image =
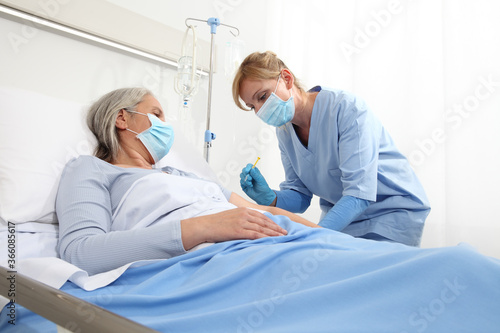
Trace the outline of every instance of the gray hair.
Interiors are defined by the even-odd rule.
[[[118,153],[121,148],[116,127],[116,120],[119,111],[123,109],[135,109],[138,104],[148,95],[154,96],[148,89],[142,88],[122,88],[107,93],[94,103],[89,109],[87,115],[87,125],[97,140],[97,145],[94,150],[94,155],[104,161],[111,162],[116,159]]]

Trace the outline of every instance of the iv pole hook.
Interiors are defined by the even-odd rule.
[[[219,23],[218,25],[224,26],[230,28],[230,33],[235,37],[239,36],[240,32],[238,28],[233,26],[221,23],[219,22],[221,21],[217,18],[211,18],[208,20],[204,20],[192,18],[186,18],[185,23],[185,24],[188,28],[189,24],[188,21],[192,20],[193,21],[203,22],[209,24],[207,25],[211,25],[212,24],[208,22],[211,20],[217,20]]]

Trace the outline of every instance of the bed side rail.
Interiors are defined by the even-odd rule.
[[[76,332],[136,332],[147,333],[156,331],[107,310],[37,281],[21,274],[17,272],[8,270],[4,267],[0,266],[0,294],[10,300],[5,310],[10,311],[11,317],[15,322],[15,305],[19,304],[28,309],[51,321],[61,327],[69,331]]]

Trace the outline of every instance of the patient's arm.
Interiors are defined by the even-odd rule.
[[[319,226],[295,214],[277,207],[265,206],[258,205],[248,201],[232,191],[229,202],[238,207],[237,208],[214,214],[185,219],[181,221],[182,237],[182,241],[185,248],[187,250],[201,243],[208,242],[217,242],[238,239],[255,239],[263,237],[286,235],[286,231],[268,217],[257,210],[266,211],[274,215],[283,215],[288,217],[293,221],[305,225],[309,227],[320,228]]]
[[[266,211],[274,215],[283,215],[289,217],[293,221],[311,227],[318,228],[318,225],[303,218],[295,214],[277,207],[268,206],[264,206],[253,203],[245,199],[239,195],[234,192],[232,192],[229,202],[239,207],[246,207],[253,208],[261,210]]]
[[[207,242],[210,243],[241,239],[255,239],[272,236],[282,236],[287,234],[287,231],[281,227],[264,214],[258,211],[244,207],[239,207],[217,213],[189,218],[181,220],[182,238],[183,245],[187,251],[196,245]]]
[[[165,223],[159,223],[146,228],[133,229],[120,231],[112,231],[112,208],[110,188],[114,179],[110,170],[116,173],[116,168],[91,156],[81,156],[68,163],[62,174],[56,202],[56,208],[59,224],[59,240],[58,247],[61,258],[85,270],[91,275],[113,269],[138,260],[168,258],[186,253],[181,240],[181,224],[179,220],[170,220]]]

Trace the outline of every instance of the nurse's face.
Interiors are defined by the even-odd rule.
[[[244,103],[253,111],[257,113],[261,107],[272,93],[275,92],[277,96],[286,101],[290,96],[290,92],[287,90],[285,82],[280,79],[278,84],[278,78],[274,79],[264,80],[250,79],[246,79],[242,81],[240,88],[240,96]]]

